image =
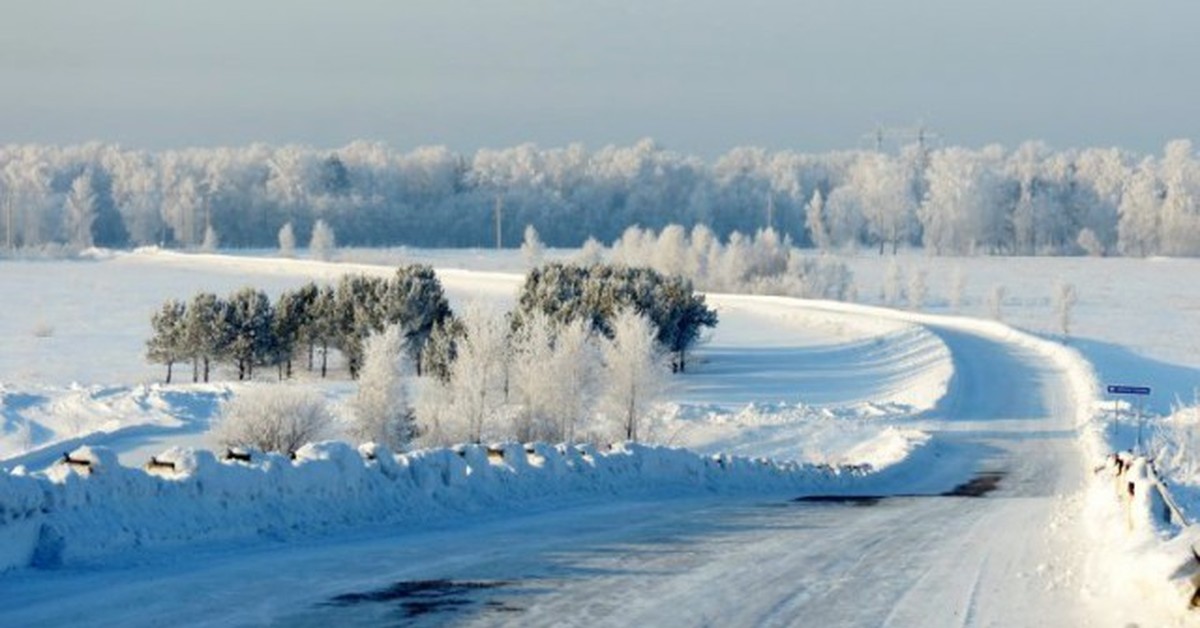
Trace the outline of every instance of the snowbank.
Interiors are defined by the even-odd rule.
[[[357,525],[384,523],[406,526],[424,520],[521,507],[558,498],[622,495],[676,496],[701,493],[778,494],[846,493],[878,491],[914,472],[901,463],[878,471],[868,466],[833,467],[730,456],[702,456],[682,449],[621,443],[604,452],[588,445],[573,446],[508,443],[491,447],[471,445],[394,455],[383,448],[368,444],[357,450],[340,441],[305,445],[293,457],[252,452],[248,460],[220,459],[209,451],[172,447],[138,469],[121,466],[111,450],[83,446],[42,472],[28,475],[21,469],[0,475],[0,570],[27,566],[46,567],[89,561],[136,548],[156,548],[200,541],[293,537]]]
[[[1110,455],[1097,473],[1098,481],[1093,483],[1088,493],[1088,510],[1097,516],[1094,533],[1110,551],[1107,558],[1112,564],[1112,573],[1123,574],[1127,585],[1134,587],[1141,598],[1167,608],[1180,609],[1196,607],[1200,597],[1200,557],[1195,548],[1200,539],[1200,525],[1188,524],[1186,517],[1175,502],[1151,460],[1127,453]]]
[[[923,442],[924,432],[897,426],[918,414],[914,408],[902,405],[865,403],[850,406],[820,407],[799,403],[751,403],[736,409],[715,405],[683,404],[665,404],[662,414],[653,426],[656,439],[702,453],[726,452],[744,456],[763,457],[837,466],[867,464],[881,469],[908,456],[914,446]]]

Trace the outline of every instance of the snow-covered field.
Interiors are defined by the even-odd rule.
[[[151,623],[171,616],[171,604],[138,605],[153,588],[136,567],[174,565],[166,591],[203,590],[202,600],[177,604],[195,611],[191,624],[370,622],[378,606],[344,611],[325,603],[299,621],[295,605],[404,580],[522,580],[529,591],[508,594],[525,612],[494,613],[482,606],[459,618],[490,623],[554,624],[572,612],[575,621],[664,621],[685,607],[685,623],[796,623],[801,616],[819,625],[899,624],[1090,625],[1159,624],[1187,621],[1171,594],[1160,606],[1129,602],[1145,596],[1111,580],[1114,568],[1138,569],[1137,564],[1105,555],[1112,537],[1087,520],[1088,469],[1104,447],[1094,428],[1107,420],[1101,382],[1153,385],[1144,412],[1165,415],[1177,401],[1191,402],[1200,364],[1189,329],[1200,322],[1200,297],[1175,289],[1200,276],[1200,261],[1157,259],[898,258],[901,273],[925,272],[930,293],[917,312],[878,309],[892,259],[860,254],[850,259],[861,305],[735,295],[708,295],[722,321],[673,390],[652,433],[653,440],[706,454],[735,453],[748,468],[730,491],[704,474],[705,460],[668,449],[652,474],[641,461],[629,491],[578,483],[575,462],[550,475],[554,490],[480,488],[489,508],[462,518],[467,497],[441,501],[444,553],[419,549],[431,533],[418,517],[397,517],[398,529],[367,526],[377,507],[405,499],[366,475],[353,486],[352,514],[332,525],[301,501],[295,526],[258,524],[235,505],[205,510],[214,528],[240,521],[227,536],[164,532],[139,519],[167,507],[163,522],[192,520],[187,498],[154,502],[159,480],[127,480],[141,501],[129,509],[108,503],[120,489],[74,478],[53,501],[65,529],[86,530],[89,513],[110,512],[107,521],[124,521],[114,540],[90,542],[84,532],[62,544],[58,563],[91,560],[89,569],[20,570],[0,577],[4,598],[30,602],[0,610],[3,625],[100,616],[107,623]],[[0,284],[27,302],[0,318],[7,345],[0,358],[0,468],[34,471],[84,443],[111,448],[130,467],[175,445],[200,447],[219,402],[240,388],[230,383],[160,385],[164,370],[142,359],[150,314],[167,297],[185,298],[202,289],[225,293],[249,283],[272,292],[353,271],[385,275],[400,260],[434,263],[456,309],[473,298],[510,304],[524,264],[515,253],[398,250],[343,253],[344,263],[142,251],[71,262],[14,261],[0,264]],[[1199,512],[1194,410],[1149,422],[1146,440],[1161,450],[1159,470],[1175,485],[1184,511]],[[897,498],[866,508],[815,503],[757,510],[767,494],[940,494],[980,471],[1000,474],[995,499]],[[316,452],[296,464],[296,479],[261,470],[293,494],[337,492],[316,469],[353,467],[346,454]],[[272,574],[290,562],[310,570],[293,589],[221,586],[220,572]],[[846,475],[832,489],[815,466],[753,466],[757,457],[816,465],[867,465],[884,472],[868,482]],[[1079,292],[1069,337],[1063,337],[1053,302],[1059,281],[1071,282]],[[1002,320],[1033,335],[946,314],[990,318],[994,286],[1005,286]],[[719,588],[721,568],[757,586],[743,605]],[[586,601],[600,591],[645,590],[649,594],[614,609]],[[67,609],[55,597],[109,576],[118,584],[106,595],[76,595]],[[156,550],[191,539],[205,558],[183,565]],[[334,553],[359,556],[376,570],[331,576]],[[216,462],[172,491],[229,482]],[[310,381],[336,402],[352,390],[352,383]],[[592,527],[625,520],[634,511],[643,523],[624,534]],[[623,548],[624,568],[606,561],[603,548]],[[777,485],[754,480],[756,473],[792,475]],[[263,551],[264,538],[288,540],[276,555]],[[954,283],[964,286],[958,308],[951,304]],[[671,548],[693,547],[690,560]],[[237,500],[237,490],[213,499]],[[525,508],[543,515],[516,517]]]

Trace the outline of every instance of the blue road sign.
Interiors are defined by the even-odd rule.
[[[1151,387],[1139,386],[1117,385],[1107,385],[1107,392],[1111,394],[1126,395],[1149,395],[1151,392]]]

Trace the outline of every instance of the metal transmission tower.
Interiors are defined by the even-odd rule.
[[[940,135],[932,131],[923,123],[918,123],[917,126],[895,130],[896,136],[903,147],[905,140],[908,143],[916,143],[921,154],[926,155],[930,149],[931,144],[940,144]]]
[[[862,134],[861,139],[872,144],[873,148],[876,152],[883,152],[890,142],[897,150],[915,142],[923,155],[930,149],[930,145],[940,143],[940,135],[932,131],[921,121],[916,126],[904,127],[890,127],[878,124],[873,132]]]

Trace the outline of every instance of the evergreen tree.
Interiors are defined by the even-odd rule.
[[[673,355],[673,366],[676,371],[685,371],[687,354],[699,340],[704,328],[714,327],[718,321],[716,312],[707,307],[703,296],[695,293],[690,281],[678,276],[668,278],[649,268],[632,268],[601,265],[582,267],[552,263],[528,272],[518,298],[517,325],[535,311],[543,312],[553,321],[560,324],[575,320],[586,320],[595,331],[609,337],[612,333],[611,321],[618,310],[629,308],[650,318],[656,329],[658,342]]]
[[[265,361],[272,354],[273,340],[271,330],[273,316],[271,302],[263,291],[248,287],[240,290],[231,295],[228,302],[230,332],[227,353],[237,366],[239,380],[253,379],[254,366]]]
[[[450,377],[452,364],[456,356],[456,342],[464,333],[461,323],[452,316],[447,316],[442,322],[435,324],[420,356],[420,369],[422,374],[432,377],[441,382],[447,382]]]
[[[166,383],[170,384],[172,380],[173,364],[187,357],[186,336],[186,305],[180,301],[172,299],[164,303],[161,309],[152,316],[151,322],[154,334],[147,344],[147,357],[151,362],[165,364],[167,368]]]
[[[209,382],[211,362],[224,355],[230,339],[230,324],[227,304],[214,294],[202,292],[194,296],[186,310],[185,337],[186,356],[193,360],[193,382],[199,381],[202,366],[203,382]]]
[[[432,268],[427,265],[400,266],[385,287],[386,295],[382,304],[384,323],[399,325],[404,341],[405,349],[411,361],[417,365],[417,374],[422,375],[422,362],[421,355],[435,327],[445,321],[450,314],[450,308],[442,286]]]
[[[292,361],[298,344],[306,338],[306,334],[311,328],[311,319],[314,315],[314,305],[319,290],[315,284],[309,283],[296,290],[282,292],[274,307],[271,327],[274,351],[274,360],[280,370],[280,379],[292,377]],[[312,369],[312,345],[310,341],[309,346],[309,369]]]
[[[316,294],[311,305],[311,316],[306,319],[301,333],[308,343],[309,347],[309,370],[314,370],[313,357],[313,351],[314,347],[318,349],[321,356],[321,363],[320,370],[322,379],[327,376],[329,348],[333,346],[338,335],[338,302],[335,290],[330,286],[322,286]]]
[[[387,284],[383,279],[364,275],[344,275],[337,284],[332,323],[335,333],[333,340],[335,345],[346,360],[348,369],[352,378],[356,378],[362,362],[364,342],[369,335],[382,331],[386,317],[384,296],[387,292]]]

